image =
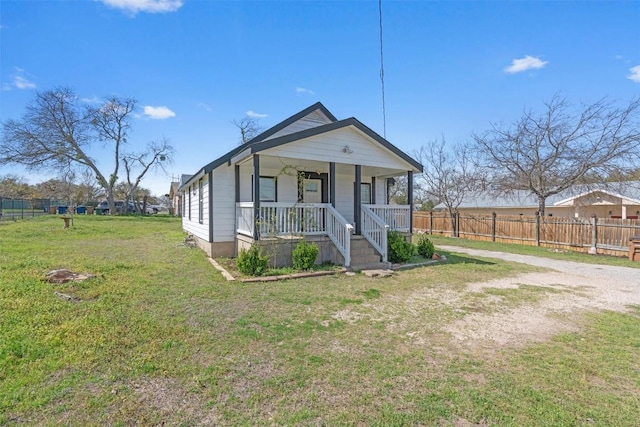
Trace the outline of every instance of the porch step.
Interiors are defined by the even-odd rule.
[[[358,265],[352,264],[349,270],[353,271],[372,270],[385,270],[390,268],[391,264],[387,262],[388,263],[382,262],[373,262],[375,263],[357,264]]]
[[[351,241],[351,265],[350,269],[357,271],[367,269],[381,269],[388,268],[390,264],[381,262],[381,256],[370,244],[363,236],[352,236]]]
[[[370,263],[379,262],[381,261],[381,256],[377,254],[373,253],[369,253],[371,254],[364,254],[356,256],[355,257],[352,253],[351,262],[352,265],[357,264],[366,264]]]

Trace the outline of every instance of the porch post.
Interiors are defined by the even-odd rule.
[[[627,219],[627,206],[623,204],[622,207],[621,218],[623,219]]]
[[[376,203],[376,178],[372,176],[371,179],[371,204],[375,205]]]
[[[253,159],[254,171],[253,169],[254,187],[254,194],[253,201],[254,211],[253,215],[254,221],[253,228],[254,226],[253,235],[254,240],[259,240],[260,214],[260,163],[258,154],[254,154]]]
[[[409,232],[413,234],[413,171],[408,171],[407,176],[407,195],[408,203],[410,208],[409,215]]]
[[[335,162],[330,162],[329,167],[329,192],[330,202],[333,208],[335,208],[336,200],[336,190],[335,175],[336,177],[335,170]]]
[[[355,228],[354,235],[361,235],[361,165],[355,165],[355,177],[354,200],[354,216]]]

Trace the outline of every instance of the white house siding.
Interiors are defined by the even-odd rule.
[[[282,145],[264,151],[260,154],[299,159],[305,159],[326,162],[379,167],[409,170],[413,169],[411,165],[403,161],[377,143],[370,140],[367,136],[352,128],[345,128]],[[344,152],[347,145],[351,153]]]
[[[336,210],[343,215],[343,216],[349,223],[354,224],[354,194],[355,172],[352,174],[336,174]],[[361,183],[371,183],[371,177],[365,176],[361,176]],[[378,186],[378,181],[376,181],[376,186]]]
[[[213,242],[233,242],[235,238],[236,223],[235,192],[235,167],[224,164],[220,166],[213,171],[213,201],[212,205],[213,215]]]
[[[209,222],[208,196],[209,192],[208,185],[208,176],[206,175],[201,178],[203,186],[202,188],[203,194],[203,219],[201,224],[199,220],[199,181],[193,182],[188,188],[184,196],[186,200],[186,207],[183,219],[183,229],[189,233],[208,242],[209,236],[208,226]],[[189,196],[191,201],[189,207]],[[191,215],[189,219],[189,211]]]
[[[376,204],[387,204],[387,183],[385,178],[376,177],[375,192],[375,198]]]
[[[331,123],[331,120],[318,110],[317,110],[279,131],[264,140],[267,140],[279,137],[311,128],[326,124]]]

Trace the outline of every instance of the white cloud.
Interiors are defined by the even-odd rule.
[[[296,93],[299,94],[304,94],[315,95],[315,92],[309,89],[304,88],[300,87],[296,87]]]
[[[144,115],[151,119],[160,120],[168,119],[176,116],[175,112],[174,112],[165,106],[160,106],[156,107],[150,106],[144,106]]]
[[[246,115],[253,118],[264,118],[268,116],[267,114],[263,114],[257,113],[252,110],[250,110],[246,112]]]
[[[632,73],[627,76],[628,80],[629,79],[635,82],[636,82],[640,83],[640,64],[629,69],[629,71]]]
[[[527,55],[523,58],[513,60],[510,66],[505,68],[504,71],[511,74],[517,73],[525,71],[532,69],[540,69],[544,67],[549,61],[543,61],[538,58]]]
[[[183,0],[98,0],[103,2],[106,5],[114,8],[123,10],[133,16],[139,12],[158,13],[175,12],[183,5]]]
[[[85,103],[92,104],[100,104],[102,101],[96,96],[94,96],[90,98],[81,98],[81,101]]]
[[[13,86],[19,89],[32,89],[36,88],[36,84],[27,78],[25,70],[18,67],[14,67],[15,72],[12,76],[13,82],[12,81]]]
[[[201,102],[197,104],[197,106],[209,112],[213,111],[213,108],[209,105],[203,102]]]

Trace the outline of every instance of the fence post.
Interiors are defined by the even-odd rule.
[[[588,253],[593,255],[597,255],[597,217],[594,213],[591,217],[592,229],[592,244],[588,251]]]
[[[491,233],[492,242],[495,242],[496,236],[496,219],[497,215],[496,212],[492,212],[492,216]]]
[[[536,225],[535,236],[536,246],[540,246],[540,226],[541,222],[540,217],[540,213],[538,210],[535,215],[536,221]]]
[[[429,234],[433,234],[433,211],[430,211],[429,214],[430,218],[429,229]]]
[[[459,237],[460,227],[460,214],[459,212],[455,212],[455,224],[454,237]]]

